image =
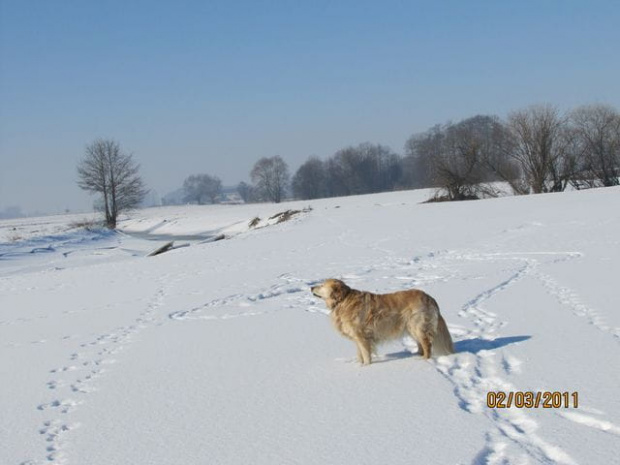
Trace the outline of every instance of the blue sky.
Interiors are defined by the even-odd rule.
[[[247,178],[253,164],[259,157],[281,155],[293,171],[311,155],[326,157],[346,146],[368,141],[385,144],[401,154],[406,138],[435,124],[484,113],[500,115],[537,103],[553,103],[566,110],[584,103],[608,103],[620,109],[620,1],[342,1],[336,2],[252,1],[54,1],[0,0],[0,210],[17,204],[27,211],[89,210],[93,199],[76,187],[75,167],[87,144],[98,137],[112,137],[137,158],[148,186],[161,196],[180,186],[187,175],[198,173],[216,174],[229,186]]]

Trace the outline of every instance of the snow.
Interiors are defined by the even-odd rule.
[[[73,217],[0,223],[0,362],[0,464],[118,464],[429,463],[434,464],[615,463],[620,436],[620,403],[617,392],[620,381],[620,316],[616,291],[620,267],[620,188],[453,203],[422,204],[429,192],[413,191],[272,205],[167,207],[137,211],[121,222],[121,234],[70,227]],[[409,340],[382,345],[376,363],[364,368],[355,363],[355,347],[332,329],[324,304],[309,293],[310,285],[335,276],[356,288],[383,293],[418,286],[436,297],[455,341],[456,354],[425,361],[414,355],[416,344]],[[543,391],[578,392],[579,408],[490,409],[486,404],[488,391]],[[171,237],[190,245],[152,258],[145,255]],[[289,209],[301,212],[280,225],[271,216]],[[19,225],[21,240],[8,237]],[[258,216],[262,221],[253,229],[248,222]],[[227,240],[207,242],[222,233]],[[159,240],[144,240],[149,233]]]

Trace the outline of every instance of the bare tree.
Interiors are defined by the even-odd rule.
[[[434,182],[439,187],[445,192],[450,200],[461,200],[493,196],[497,196],[497,191],[490,182],[499,179],[490,166],[491,164],[502,157],[502,126],[497,117],[480,115],[463,120],[456,124],[448,124],[443,129],[443,136],[435,140],[440,143],[440,147],[429,161]]]
[[[337,151],[329,160],[329,169],[331,189],[336,196],[358,195],[363,193],[363,178],[362,171],[364,170],[363,163],[355,148],[351,146]]]
[[[515,149],[515,140],[507,125],[494,116],[492,126],[489,132],[490,140],[490,146],[484,161],[487,168],[493,176],[494,180],[500,180],[506,182],[511,188],[514,195],[524,195],[529,193],[529,184],[525,181],[520,164],[513,156]]]
[[[561,191],[565,189],[573,174],[574,162],[569,150],[572,144],[571,136],[567,129],[566,118],[561,115],[556,107],[549,105],[538,105],[514,112],[509,115],[508,123],[514,142],[512,156],[518,163],[526,182],[533,193],[554,192]]]
[[[324,163],[317,157],[311,157],[303,164],[302,164],[293,177],[292,184],[292,189],[295,197],[301,199],[315,199],[327,196],[327,189],[326,185],[327,179]]]
[[[510,145],[510,134],[497,116],[479,115],[458,122],[432,126],[428,131],[411,136],[405,146],[406,155],[403,160],[403,185],[416,188],[427,187],[438,187],[448,200],[463,200],[498,195],[498,190],[490,183],[504,178],[497,172],[500,171],[508,177],[506,158]]]
[[[239,183],[237,187],[237,191],[242,199],[245,203],[248,203],[254,200],[254,196],[253,187],[247,183],[243,181]]]
[[[185,202],[194,202],[200,205],[205,204],[208,200],[211,204],[215,203],[222,193],[222,182],[218,177],[205,174],[201,174],[197,175],[192,175],[186,178],[184,182],[183,187],[185,194]]]
[[[286,193],[290,177],[287,165],[279,155],[269,158],[264,157],[257,161],[252,170],[250,175],[253,183],[258,194],[262,199],[271,201],[279,204],[283,199]]]
[[[576,109],[571,113],[570,118],[571,125],[574,132],[577,155],[577,172],[573,184],[578,188],[583,186],[590,187],[612,186],[620,184],[620,113],[610,106],[604,105],[587,105]]]
[[[147,192],[139,173],[139,166],[134,161],[131,154],[122,153],[119,143],[110,139],[98,139],[86,146],[84,158],[79,162],[77,169],[78,175],[78,186],[83,190],[101,195],[101,208],[105,215],[106,226],[111,229],[116,228],[118,216],[121,212],[135,208],[139,206]]]
[[[399,184],[401,180],[402,169],[401,158],[392,152],[390,148],[379,144],[364,143],[357,146],[347,147],[336,152],[326,163],[327,190],[330,196],[338,196],[355,195],[387,191],[395,189]]]
[[[405,145],[405,156],[403,160],[403,183],[406,187],[413,188],[417,188],[436,187],[436,182],[433,178],[432,168],[433,160],[441,155],[443,140],[445,136],[444,131],[441,125],[435,125],[426,132],[419,134],[415,134],[408,139]]]
[[[446,127],[443,142],[443,146],[439,156],[434,157],[431,165],[435,182],[446,192],[450,200],[464,200],[478,198],[477,191],[483,180],[483,164],[482,143],[473,132],[471,126],[463,122],[458,125],[450,125]]]
[[[342,161],[334,155],[325,161],[326,189],[328,197],[334,197],[351,195],[352,193],[349,184],[349,178],[346,166],[342,162]]]
[[[356,148],[360,157],[363,161],[363,168],[364,190],[367,192],[383,192],[393,190],[399,185],[402,175],[402,170],[401,157],[394,153],[389,147],[379,144],[363,143]]]

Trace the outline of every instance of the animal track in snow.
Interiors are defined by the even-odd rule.
[[[80,367],[72,365],[68,365],[70,366],[66,366],[59,368],[50,370],[49,374],[50,373],[54,374],[58,373],[62,373],[71,371],[75,371],[80,369]]]
[[[42,411],[50,409],[58,409],[61,413],[65,414],[70,412],[75,406],[79,405],[79,402],[69,399],[64,400],[55,400],[49,403],[40,404],[37,408]]]
[[[522,361],[517,358],[513,356],[507,355],[503,355],[501,363],[503,369],[506,374],[520,373],[521,371]]]
[[[297,279],[288,274],[280,275],[279,279],[285,281],[285,284],[275,284],[264,290],[250,294],[233,294],[223,298],[215,299],[191,309],[173,312],[169,314],[169,318],[175,320],[225,320],[234,318],[254,316],[262,315],[275,312],[279,310],[271,308],[263,310],[245,311],[240,312],[219,314],[209,313],[209,310],[220,310],[227,307],[236,308],[247,308],[268,300],[284,296],[288,296],[297,303],[297,297],[293,297],[300,293],[308,292],[309,288],[314,281],[308,282]],[[287,305],[278,309],[296,307],[296,305]],[[303,282],[303,286],[300,286],[299,282]]]
[[[51,462],[59,464],[65,462],[65,455],[62,451],[62,447],[65,434],[79,426],[76,424],[70,425],[66,423],[56,420],[45,421],[38,433],[43,436],[46,444],[45,449],[46,454],[45,458],[47,462]],[[26,464],[33,464],[36,462],[30,461],[22,463]]]
[[[544,440],[538,435],[539,425],[520,409],[489,409],[486,405],[486,394],[491,391],[517,391],[517,387],[501,378],[495,353],[488,351],[482,351],[477,354],[464,352],[445,357],[439,357],[434,363],[436,367],[452,384],[460,407],[467,412],[485,416],[495,428],[487,433],[485,444],[478,456],[479,461],[474,463],[502,463],[506,460],[518,460],[527,462],[530,458],[540,462],[553,462],[572,465],[575,461],[562,449]],[[514,449],[509,449],[509,444],[515,444],[521,452],[518,458]]]
[[[564,418],[581,425],[602,431],[613,435],[620,436],[620,427],[608,421],[597,418],[593,416],[574,411],[561,412],[557,413]]]
[[[440,357],[433,362],[437,368],[452,384],[461,408],[472,413],[485,416],[494,427],[485,435],[485,445],[476,457],[475,463],[502,463],[534,460],[538,462],[552,462],[572,465],[575,461],[561,448],[544,440],[538,432],[539,426],[525,411],[517,409],[489,409],[486,405],[486,394],[491,391],[518,391],[518,387],[503,379],[502,376],[520,372],[523,368],[521,360],[509,354],[494,352],[493,344],[489,344],[490,350],[465,351],[446,357]],[[537,255],[555,255],[550,253],[539,254],[473,253],[469,252],[461,253],[454,252],[445,255],[446,260],[506,261],[517,266],[507,268],[508,277],[496,284],[480,291],[475,296],[464,303],[458,315],[472,323],[475,328],[460,336],[477,336],[490,341],[506,322],[499,321],[496,314],[484,308],[486,302],[519,282],[526,277],[534,277],[539,263]],[[572,259],[580,255],[573,253],[565,254],[561,253],[555,262]],[[511,445],[517,445],[516,452]]]
[[[67,462],[65,447],[67,433],[71,431],[76,425],[71,426],[66,420],[74,410],[84,403],[90,393],[97,390],[94,382],[105,372],[104,368],[117,362],[112,356],[121,351],[132,341],[133,336],[146,328],[156,320],[155,311],[164,304],[166,295],[165,286],[162,285],[136,318],[135,322],[106,333],[98,335],[89,341],[82,343],[68,355],[69,364],[49,370],[49,374],[54,377],[46,382],[47,389],[57,397],[52,400],[41,403],[36,407],[46,418],[39,430],[45,441],[43,459],[26,461],[23,465],[47,463],[63,464]],[[162,277],[162,283],[171,282],[167,277]]]
[[[569,307],[574,314],[579,317],[585,318],[587,322],[602,331],[611,335],[618,342],[620,342],[620,328],[609,326],[601,315],[595,310],[584,304],[577,294],[573,290],[563,286],[550,276],[541,272],[537,271],[533,275],[538,278],[546,290],[553,296],[563,305]]]

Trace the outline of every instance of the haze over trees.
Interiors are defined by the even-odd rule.
[[[381,192],[395,189],[398,184],[401,169],[399,156],[392,152],[390,148],[379,144],[364,143],[354,147],[348,147],[337,152],[328,161],[329,182],[328,187],[330,196],[354,195]]]
[[[215,204],[222,193],[222,183],[219,177],[206,174],[199,174],[197,175],[191,175],[186,178],[183,185],[185,202],[194,203],[201,205],[208,203]]]
[[[237,192],[241,198],[245,203],[249,203],[253,201],[255,196],[253,187],[246,182],[242,181],[237,186]]]
[[[118,217],[122,212],[138,207],[147,193],[142,179],[139,174],[139,165],[135,163],[131,154],[123,153],[119,143],[111,139],[97,139],[86,147],[84,158],[80,161],[77,168],[78,178],[78,186],[82,189],[91,193],[100,195],[99,201],[105,217],[105,223],[108,228],[112,229],[116,228]]]
[[[364,194],[393,190],[399,187],[402,168],[401,158],[388,147],[378,144],[364,143],[357,146],[348,147],[338,151],[324,162],[317,157],[311,157],[298,169],[293,178],[292,187],[295,197],[305,199]]]

